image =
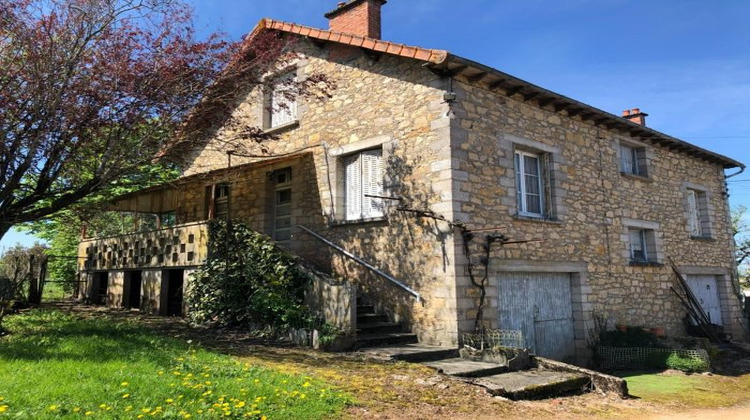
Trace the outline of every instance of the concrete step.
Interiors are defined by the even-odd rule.
[[[388,317],[384,314],[368,313],[370,314],[363,314],[357,313],[357,325],[360,326],[364,324],[378,323],[383,322],[388,322]]]
[[[388,359],[405,361],[413,363],[419,363],[458,357],[458,349],[414,343],[395,346],[381,346],[361,349],[360,351],[375,357]]]
[[[400,323],[390,322],[368,322],[366,323],[358,323],[357,334],[394,333],[399,333],[403,332],[403,328]]]
[[[470,360],[459,357],[433,361],[423,363],[427,366],[435,369],[440,373],[452,376],[463,377],[470,377],[474,378],[490,376],[508,372],[507,366],[489,362],[475,361]]]
[[[388,333],[380,334],[382,333],[368,334],[358,334],[356,339],[355,348],[359,349],[368,347],[372,347],[388,345],[398,345],[416,343],[418,342],[416,334],[412,333]]]
[[[490,394],[515,400],[526,399],[539,399],[562,395],[582,394],[590,385],[590,379],[586,375],[575,373],[538,370],[527,370],[500,374],[474,379],[470,381],[487,389]]]

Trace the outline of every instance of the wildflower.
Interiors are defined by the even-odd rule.
[[[165,403],[171,404],[175,401],[171,398],[169,398],[165,400],[167,402]]]
[[[4,401],[4,397],[0,397],[0,402]]]
[[[51,405],[47,408],[51,411],[55,411],[60,406],[56,405]]]
[[[71,410],[75,413],[79,413],[81,410],[81,408],[79,407],[75,407]]]
[[[187,413],[189,414],[186,414],[182,417],[185,419],[190,419],[192,417],[191,414]]]
[[[305,387],[309,387],[310,385],[310,383],[308,382],[306,382],[301,386]]]
[[[3,413],[7,411],[9,407],[8,405],[0,405],[0,413]]]
[[[126,407],[125,407],[124,411],[132,411],[133,407],[134,406],[130,405]]]
[[[126,399],[130,397],[130,394],[126,393],[127,394],[123,394],[122,397],[124,399]]]
[[[93,413],[92,411],[86,411],[85,414],[86,416],[90,416],[94,414]]]
[[[124,387],[128,386],[130,384],[127,382],[122,382],[120,385]]]
[[[101,404],[100,403],[99,408],[104,409],[108,406],[105,404]]]
[[[158,375],[162,375],[165,373],[163,371],[159,371],[158,374]]]

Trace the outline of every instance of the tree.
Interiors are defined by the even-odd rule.
[[[742,270],[750,261],[750,224],[744,219],[748,209],[744,206],[739,206],[732,209],[731,216],[731,221],[735,242],[736,262],[740,270],[740,280],[747,277],[747,270]]]
[[[180,120],[200,101],[206,89],[221,71],[235,47],[215,34],[200,42],[196,42],[189,9],[178,1],[142,0],[0,0],[0,123],[0,238],[14,225],[47,217],[90,195],[110,188],[123,178],[136,173],[158,153],[173,136]]]
[[[20,300],[38,304],[41,300],[43,290],[46,267],[45,247],[36,243],[33,247],[27,248],[18,245],[6,251],[0,259],[0,337],[6,333],[2,325],[3,319],[13,308],[14,302]]]

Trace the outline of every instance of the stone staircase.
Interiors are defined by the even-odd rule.
[[[365,302],[362,298],[357,298],[357,335],[355,347],[357,349],[398,345],[404,345],[418,342],[416,334],[406,331],[405,327],[400,323],[392,322],[385,313],[376,312],[374,305]]]

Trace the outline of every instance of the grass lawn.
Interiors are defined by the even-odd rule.
[[[255,366],[230,357],[194,347],[188,341],[162,337],[133,322],[103,318],[84,319],[53,310],[36,310],[6,318],[6,326],[12,334],[0,339],[0,418],[166,418],[171,419],[202,418],[308,419],[327,418],[342,411],[351,401],[351,397],[333,388],[322,379],[281,372],[273,368]]]
[[[735,377],[715,375],[687,375],[680,373],[639,373],[635,372],[622,375],[627,381],[630,394],[641,399],[645,402],[654,403],[659,405],[695,408],[710,408],[731,406],[745,402],[750,394],[750,375],[744,375]]]

